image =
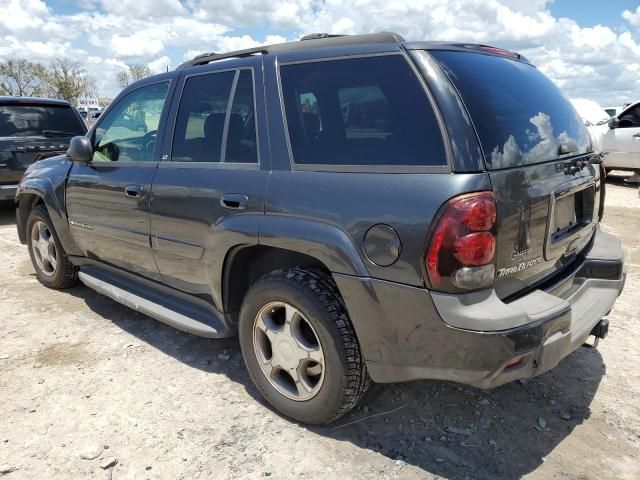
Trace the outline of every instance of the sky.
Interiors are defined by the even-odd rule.
[[[519,51],[555,82],[570,98],[586,98],[607,106],[617,106],[640,99],[640,0],[187,0],[0,0],[0,60],[19,57],[45,62],[62,55],[81,61],[96,82],[101,96],[115,96],[119,90],[115,75],[129,63],[146,64],[155,72],[173,69],[183,61],[203,52],[218,52],[299,39],[302,35],[315,32],[351,34],[385,30],[398,32],[409,40],[440,40],[482,43]]]

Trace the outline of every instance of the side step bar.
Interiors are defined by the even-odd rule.
[[[209,325],[148,299],[106,281],[81,270],[78,275],[83,284],[92,289],[126,306],[149,316],[166,324],[182,331],[204,337],[210,338],[228,336],[227,332],[221,331]]]

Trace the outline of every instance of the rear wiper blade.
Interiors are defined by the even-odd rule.
[[[74,136],[79,134],[77,132],[73,132],[58,130],[50,130],[46,129],[42,131],[42,135],[54,137],[59,136]]]
[[[561,144],[558,148],[558,155],[564,155],[578,151],[578,147],[575,142],[571,141],[569,141]]]

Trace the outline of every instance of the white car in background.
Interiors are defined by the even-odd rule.
[[[583,120],[591,136],[594,149],[594,151],[599,152],[605,151],[602,147],[602,139],[608,128],[607,123],[611,117],[604,108],[594,101],[582,98],[575,98],[570,100],[577,112]]]
[[[610,117],[617,116],[623,109],[623,107],[604,107],[604,109]]]
[[[604,165],[607,170],[628,170],[636,172],[635,178],[640,172],[640,102],[636,102],[628,106],[620,113],[608,121],[607,127],[602,134],[601,141],[602,151],[608,152],[604,160]]]

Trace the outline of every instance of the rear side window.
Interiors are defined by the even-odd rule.
[[[299,164],[366,166],[441,166],[447,163],[441,130],[424,89],[406,60],[400,54],[360,58],[335,60],[283,65],[280,72],[288,130],[294,161]]]
[[[21,136],[40,136],[49,135],[50,132],[42,133],[46,130],[63,135],[73,136],[86,134],[86,128],[79,117],[70,106],[61,105],[31,104],[0,104],[0,137]]]
[[[257,163],[257,152],[252,70],[244,69],[237,71],[230,71],[193,76],[186,79],[177,115],[172,152],[172,161],[222,163]],[[236,75],[237,79],[233,101],[229,103]]]
[[[583,122],[570,103],[555,85],[536,68],[526,63],[492,55],[452,51],[430,51],[457,87],[472,118],[483,148],[488,169],[507,168],[553,160],[559,157],[559,147],[563,144],[574,144],[573,156],[590,151],[590,139]]]

